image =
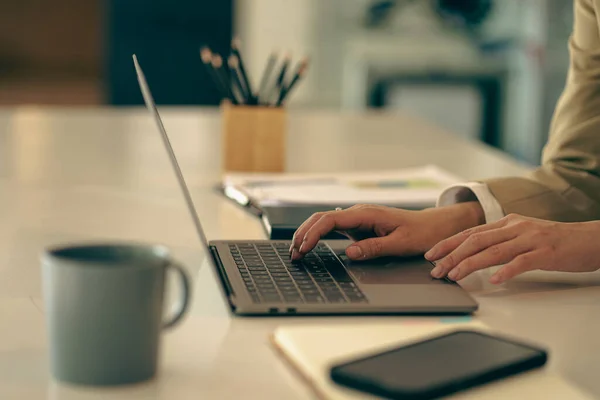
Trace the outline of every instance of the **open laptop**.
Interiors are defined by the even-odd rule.
[[[238,315],[341,314],[466,314],[474,312],[479,306],[458,284],[445,280],[437,280],[430,276],[431,264],[422,257],[403,259],[396,258],[362,262],[350,262],[343,251],[351,243],[345,239],[321,243],[299,263],[290,261],[288,252],[290,241],[208,241],[201,226],[193,201],[143,73],[135,55],[133,57],[139,83],[146,105],[156,122],[199,237],[208,254],[209,260],[218,273],[225,296],[233,313]]]

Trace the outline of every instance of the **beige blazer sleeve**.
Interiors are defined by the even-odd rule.
[[[514,213],[550,220],[569,222],[600,219],[600,43],[599,22],[597,13],[600,9],[600,0],[574,0],[575,12],[574,29],[569,42],[570,64],[566,86],[558,102],[552,121],[549,140],[544,149],[541,166],[525,177],[502,178],[484,181],[503,208],[505,214]]]

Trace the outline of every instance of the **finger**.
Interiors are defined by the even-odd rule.
[[[385,237],[371,238],[359,241],[353,244],[346,249],[346,255],[352,260],[366,260],[384,256],[394,255],[395,251],[397,248],[397,243],[392,236],[383,236]]]
[[[321,212],[320,213],[316,213],[312,215],[303,223],[301,225],[295,232],[292,239],[292,245],[290,248],[290,253],[294,249],[299,249],[306,233],[322,216],[327,213]]]
[[[511,229],[506,227],[503,227],[498,229],[494,229],[476,233],[470,235],[452,251],[441,259],[435,262],[436,266],[432,272],[432,276],[439,278],[446,275],[449,271],[458,266],[464,260],[488,248],[513,239],[519,235]],[[492,251],[496,251],[498,247],[494,247]]]
[[[502,219],[493,223],[482,225],[468,229],[446,239],[441,241],[433,247],[425,254],[425,258],[431,261],[436,261],[448,255],[467,239],[472,235],[503,227],[506,225],[506,221]]]
[[[448,278],[457,281],[464,278],[475,271],[494,266],[507,263],[511,261],[520,255],[528,252],[533,248],[530,242],[521,238],[517,238],[499,244],[495,244],[487,248],[482,251],[467,258],[449,271]]]
[[[345,211],[341,209],[336,209],[335,211],[323,212],[319,212],[312,215],[304,222],[300,226],[295,232],[292,239],[292,243],[290,247],[290,255],[294,248],[299,249],[306,233],[316,222],[326,214],[333,213],[344,212],[360,208],[360,206],[353,206],[353,207]]]
[[[522,273],[540,268],[545,262],[542,251],[533,251],[522,254],[511,261],[499,269],[490,279],[490,283],[495,284],[500,284]]]
[[[326,213],[307,230],[305,234],[298,252],[302,255],[306,254],[314,248],[322,237],[334,230],[348,230],[362,228],[367,229],[373,222],[372,214],[365,209],[350,209],[341,211]]]

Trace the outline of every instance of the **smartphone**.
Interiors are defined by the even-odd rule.
[[[378,396],[393,399],[432,399],[461,391],[480,385],[543,366],[547,360],[547,351],[510,339],[471,330],[460,330],[454,332],[397,348],[339,365],[334,366],[330,372],[332,380],[338,384]]]

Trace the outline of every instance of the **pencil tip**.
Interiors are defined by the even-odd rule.
[[[236,68],[238,64],[238,57],[232,54],[232,55],[229,56],[228,61],[229,66],[233,68]]]
[[[217,68],[220,68],[222,65],[222,58],[221,56],[217,54],[212,57],[212,65]]]
[[[208,47],[204,46],[206,47],[202,47],[200,52],[201,58],[204,63],[207,63],[211,61],[212,54],[211,50]]]

